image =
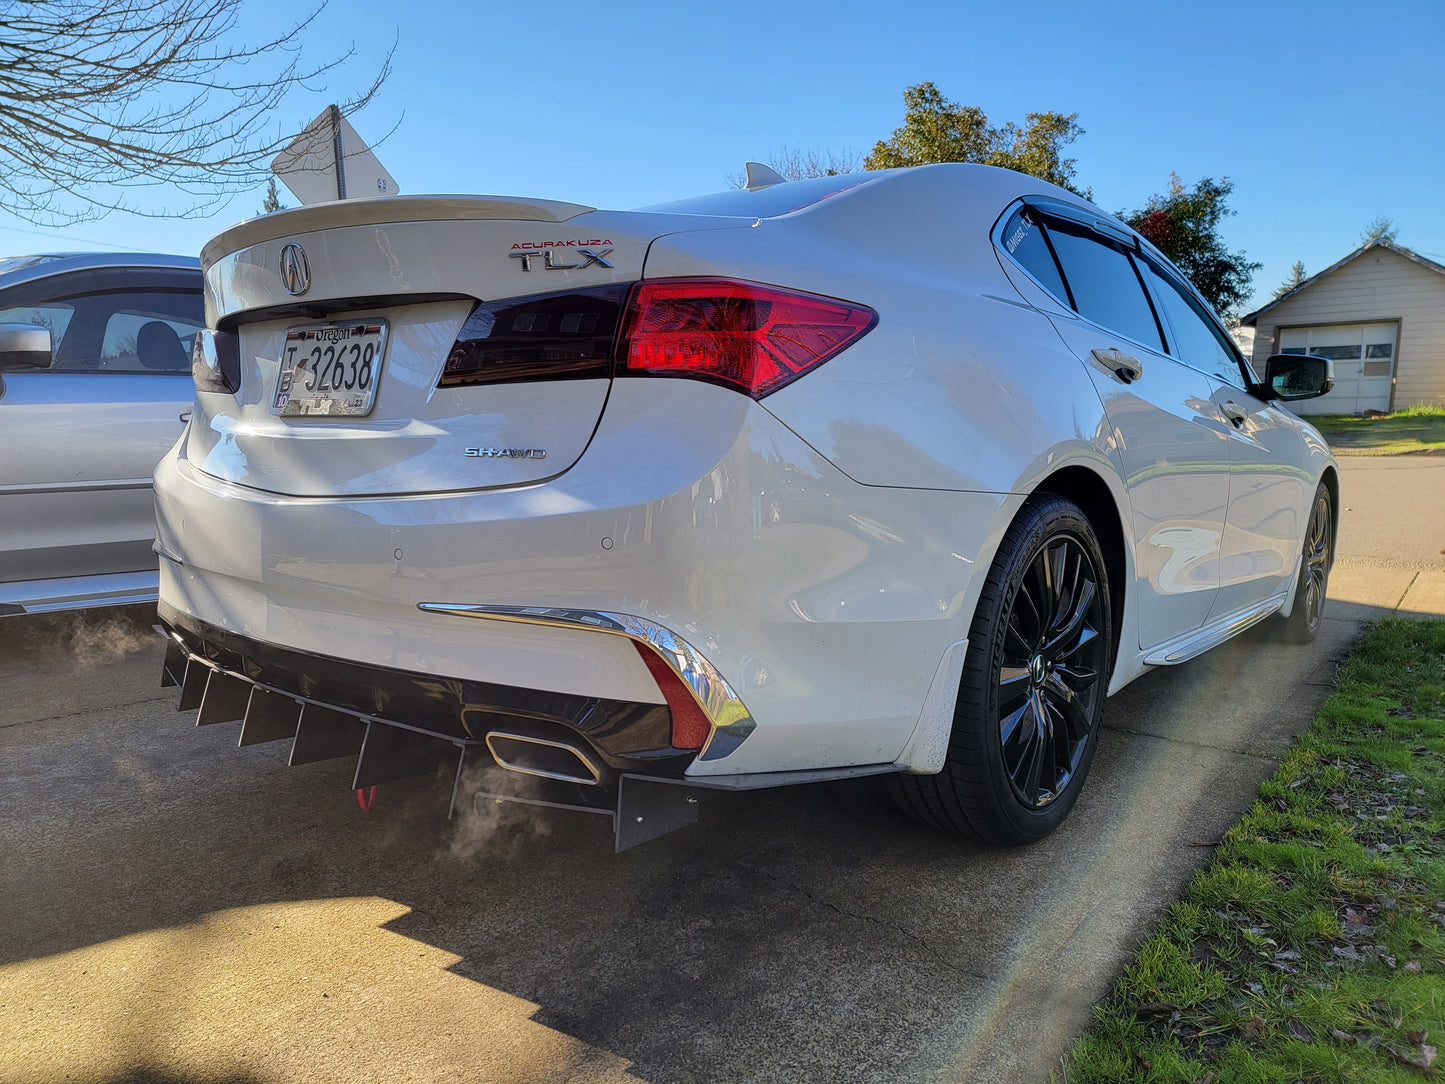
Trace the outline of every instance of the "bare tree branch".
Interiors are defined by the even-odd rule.
[[[256,187],[270,175],[269,159],[292,139],[300,124],[283,132],[274,122],[277,109],[293,91],[323,91],[323,79],[355,56],[355,48],[314,63],[301,61],[302,43],[325,4],[311,11],[285,32],[253,44],[235,40],[243,0],[116,0],[103,6],[87,0],[0,0],[0,210],[41,225],[75,223],[121,209],[157,217],[200,217],[238,191]],[[191,200],[184,208],[143,212],[127,201],[131,188],[171,185]],[[340,104],[343,113],[353,113],[370,103],[389,74],[395,41],[369,85]]]
[[[766,163],[788,181],[857,172],[863,168],[861,156],[850,149],[840,151],[831,149],[822,150],[813,148],[805,149],[785,146],[780,150],[770,152]],[[745,186],[745,175],[743,171],[727,174],[726,180],[730,188],[739,189]]]

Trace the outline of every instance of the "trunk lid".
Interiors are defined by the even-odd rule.
[[[736,226],[736,221],[638,212],[600,212],[579,205],[488,197],[392,197],[318,205],[264,216],[223,232],[202,251],[210,326],[239,337],[240,387],[237,395],[199,389],[185,454],[193,466],[218,478],[287,496],[376,496],[455,491],[537,483],[564,472],[582,455],[601,416],[610,384],[608,366],[589,365],[588,356],[610,349],[609,304],[618,310],[626,285],[641,278],[648,245],[658,235],[679,230]],[[363,342],[380,348],[364,414],[291,414],[277,393],[305,385],[283,383],[283,359],[345,339],[354,330],[357,362]],[[490,352],[453,352],[462,331],[469,342],[483,336]],[[355,363],[346,377],[357,389],[355,404],[365,399]]]

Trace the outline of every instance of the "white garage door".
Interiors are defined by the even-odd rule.
[[[1383,323],[1338,325],[1282,329],[1280,333],[1280,352],[1305,353],[1332,359],[1335,381],[1334,389],[1324,397],[1292,404],[1292,409],[1301,414],[1356,414],[1368,410],[1388,411],[1395,361],[1398,323]]]

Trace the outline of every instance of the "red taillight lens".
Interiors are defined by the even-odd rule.
[[[760,400],[843,350],[877,324],[877,314],[870,309],[844,301],[752,283],[717,279],[648,280],[633,287],[615,359],[614,375],[682,376],[713,382]]]
[[[691,691],[677,674],[654,649],[638,641],[633,641],[643,661],[662,692],[670,710],[671,720],[671,743],[674,748],[696,750],[704,746],[711,731],[711,725]]]

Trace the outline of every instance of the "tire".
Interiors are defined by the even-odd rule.
[[[1094,754],[1113,652],[1111,603],[1106,565],[1096,534],[1083,512],[1069,500],[1049,493],[1031,496],[1006,533],[985,582],[973,620],[945,765],[939,774],[889,776],[890,794],[904,811],[927,824],[973,835],[992,844],[1022,845],[1041,839],[1062,823],[1083,785]]]
[[[1293,643],[1309,643],[1315,639],[1321,625],[1333,555],[1334,532],[1332,499],[1329,489],[1322,482],[1317,486],[1302,544],[1302,562],[1291,613],[1282,623],[1283,639]]]

